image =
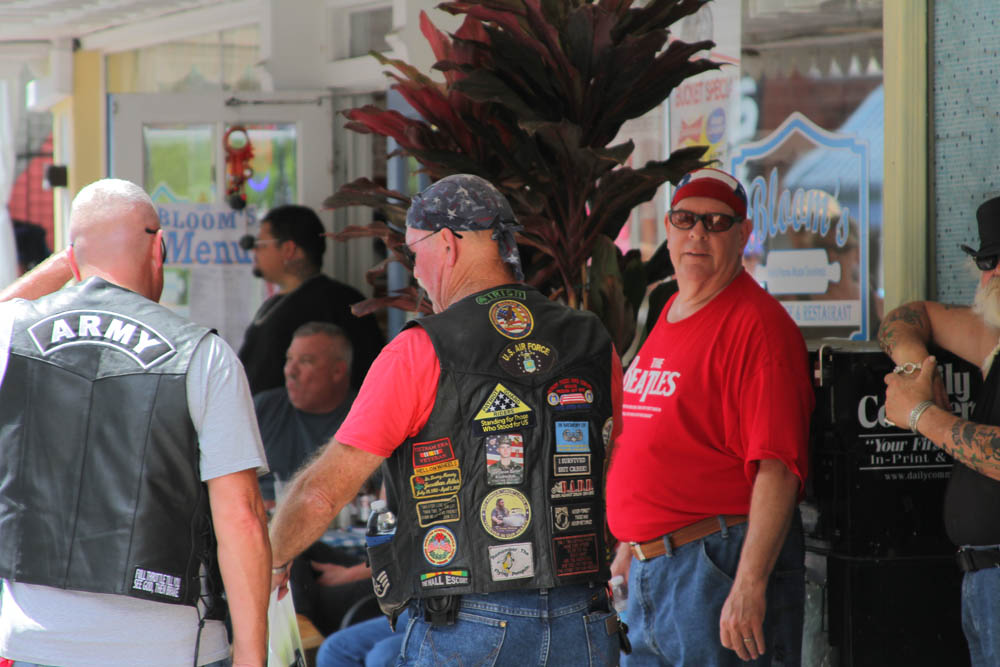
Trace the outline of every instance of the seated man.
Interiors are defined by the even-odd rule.
[[[275,481],[288,480],[336,431],[353,403],[355,392],[350,388],[352,353],[352,345],[345,332],[337,325],[321,322],[309,322],[295,330],[284,364],[285,386],[264,391],[254,396],[254,403],[265,451],[272,473],[260,479],[266,507],[273,508],[276,500]],[[297,611],[307,616],[325,636],[339,627],[341,618],[353,602],[371,594],[370,571],[356,554],[332,548],[318,541],[295,563],[292,592]]]
[[[254,397],[254,404],[271,473],[261,479],[262,494],[270,510],[275,500],[274,479],[286,480],[328,440],[340,425],[352,405],[355,395],[350,385],[352,358],[352,345],[345,332],[336,325],[320,322],[309,322],[295,329],[284,367],[285,386],[259,392]]]

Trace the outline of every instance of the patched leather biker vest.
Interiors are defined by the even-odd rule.
[[[96,277],[38,300],[17,304],[7,368],[0,387],[0,578],[79,591],[116,594],[169,603],[195,605],[200,595],[208,597],[209,618],[224,618],[224,603],[211,604],[221,587],[206,487],[200,480],[198,443],[187,405],[186,373],[196,346],[210,330],[191,323],[154,302]],[[205,582],[199,573],[204,564],[207,574]]]
[[[469,296],[439,314],[410,322],[427,330],[441,364],[435,406],[419,435],[399,446],[385,464],[389,506],[398,515],[396,534],[390,542],[369,549],[375,590],[387,613],[410,598],[556,586],[608,580],[608,536],[605,531],[604,498],[605,445],[611,432],[611,341],[597,317],[553,302],[525,285],[510,285]]]

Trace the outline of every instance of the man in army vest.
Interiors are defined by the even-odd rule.
[[[233,626],[232,664],[262,666],[266,657],[269,545],[256,475],[266,464],[245,376],[234,352],[218,336],[158,305],[163,279],[164,248],[158,215],[145,191],[130,182],[108,179],[86,186],[74,200],[70,216],[70,245],[0,295],[0,301],[22,296],[0,306],[0,656],[29,664],[70,665],[84,660],[116,665],[202,665],[230,659],[230,646],[225,625],[226,601]],[[72,275],[79,283],[58,290]]]
[[[595,316],[557,304],[523,283],[513,232],[518,228],[508,202],[491,184],[475,176],[451,175],[414,197],[408,212],[405,251],[414,254],[414,275],[427,292],[437,314],[411,322],[377,357],[348,416],[320,457],[296,477],[272,524],[273,561],[283,565],[314,541],[372,471],[384,462],[389,507],[398,518],[390,541],[369,547],[375,593],[391,618],[409,603],[411,620],[402,650],[403,664],[483,663],[618,664],[618,623],[605,594],[609,566],[603,507],[605,453],[620,406],[621,367],[607,333]],[[490,475],[489,469],[500,455],[498,435],[521,457],[522,474]]]

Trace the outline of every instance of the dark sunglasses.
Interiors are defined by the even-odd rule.
[[[412,249],[412,247],[443,231],[446,227],[442,227],[411,244],[399,244],[396,248],[411,265],[415,263],[415,253]],[[455,237],[462,238],[461,234],[453,230],[452,231]]]
[[[252,250],[260,246],[266,245],[271,243],[278,244],[282,243],[281,239],[274,238],[268,239],[261,239],[249,234],[247,234],[239,239],[238,243],[240,248],[246,251]]]
[[[165,237],[161,235],[161,257],[163,264],[167,263],[166,255],[167,249]],[[156,229],[144,228],[144,231],[149,234],[155,234],[161,229]]]
[[[997,265],[999,256],[995,254],[987,256],[977,257],[974,260],[977,267],[982,271],[992,271]]]
[[[677,228],[683,230],[692,229],[700,220],[707,232],[726,232],[736,223],[742,220],[740,217],[723,213],[711,213],[699,214],[681,209],[668,211],[668,221]]]

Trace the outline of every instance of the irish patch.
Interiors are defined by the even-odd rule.
[[[437,588],[468,585],[470,580],[469,571],[465,569],[456,569],[454,570],[439,571],[424,573],[420,575],[420,586],[423,588]]]
[[[558,357],[557,351],[553,347],[534,341],[521,341],[507,345],[501,352],[498,358],[498,363],[503,370],[513,376],[526,376],[545,373],[555,365]]]
[[[474,418],[475,425],[480,435],[485,435],[524,428],[534,426],[535,421],[534,411],[512,392],[498,382],[495,387]]]
[[[507,433],[487,436],[484,440],[486,449],[487,475],[487,483],[492,486],[500,486],[521,484],[523,480],[524,463],[523,438],[520,433]]]
[[[595,495],[593,480],[589,478],[576,478],[556,481],[551,488],[550,495],[551,499],[562,499],[569,498],[590,497]]]
[[[590,454],[556,454],[554,457],[554,476],[568,476],[591,475]]]
[[[530,578],[534,576],[533,546],[530,542],[509,544],[488,547],[492,581],[498,581],[525,578]]]
[[[589,438],[589,422],[583,421],[555,421],[556,451],[560,453],[590,453]]]
[[[489,318],[495,329],[505,337],[517,340],[527,337],[533,329],[533,316],[526,306],[515,300],[505,299],[496,302],[489,308]]]
[[[457,496],[452,496],[446,498],[434,500],[429,500],[416,503],[418,523],[421,527],[427,527],[435,524],[459,521],[461,517],[460,506]]]
[[[550,386],[547,391],[547,403],[555,410],[571,410],[588,408],[594,401],[594,392],[590,383],[580,378],[562,378]]]
[[[509,288],[499,288],[476,297],[475,302],[479,305],[487,305],[500,299],[516,299],[523,300],[527,298],[527,294],[524,290]]]
[[[555,505],[552,507],[553,513],[553,526],[557,532],[561,532],[574,531],[582,529],[594,529],[594,506],[590,504],[584,505]]]
[[[531,510],[530,505],[526,497],[516,489],[504,487],[496,490],[487,495],[481,505],[481,522],[485,530],[491,535],[499,539],[507,540],[516,538],[525,532],[531,521]]]
[[[440,566],[448,564],[455,556],[457,549],[457,543],[454,535],[450,529],[439,525],[427,532],[423,541],[423,553],[426,559],[431,565]]]
[[[556,575],[563,576],[596,572],[599,571],[597,541],[595,532],[586,534],[558,537],[553,538],[553,551]]]
[[[449,438],[442,438],[437,440],[413,444],[412,448],[413,466],[415,469],[447,462],[455,461],[457,467],[457,462],[455,458],[453,448]]]
[[[460,489],[462,481],[460,469],[456,467],[426,474],[418,472],[410,477],[412,494],[415,499],[419,499],[454,494]]]
[[[51,315],[30,326],[27,332],[40,353],[46,356],[64,347],[72,345],[97,345],[111,348],[123,353],[145,370],[173,355],[176,348],[172,343],[154,329],[140,321],[118,313],[98,310],[74,310]]]

